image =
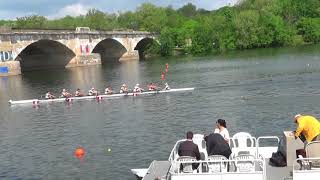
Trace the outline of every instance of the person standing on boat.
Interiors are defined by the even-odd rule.
[[[218,119],[216,123],[216,128],[214,132],[215,133],[217,133],[221,135],[230,146],[230,137],[229,133],[227,129],[226,122],[224,119]]]
[[[304,143],[306,144],[311,142],[314,141],[320,141],[320,123],[316,118],[312,116],[306,115],[297,114],[294,118],[294,121],[297,125],[297,127],[294,133],[295,138],[297,138],[301,135],[303,135],[305,139]]]
[[[144,91],[145,90],[139,87],[139,84],[136,84],[133,90],[134,93],[140,93]]]
[[[96,89],[92,87],[89,91],[88,94],[90,96],[97,96],[98,94],[99,93],[95,90]]]
[[[228,159],[232,152],[229,145],[223,137],[218,133],[211,133],[211,134],[205,137],[204,139],[206,142],[208,156],[213,155],[221,155],[226,157]]]
[[[128,92],[128,88],[126,84],[123,84],[120,89],[120,93],[124,93],[127,94]]]
[[[110,86],[105,89],[105,93],[106,95],[110,95],[113,94],[112,88]]]
[[[49,91],[48,91],[45,96],[46,99],[54,99],[56,97]]]
[[[80,97],[84,96],[82,92],[81,94],[81,90],[78,88],[75,93],[75,97]]]
[[[181,143],[178,149],[178,155],[181,156],[185,156],[194,157],[198,160],[200,160],[201,157],[200,154],[198,147],[194,142],[193,144],[193,132],[190,131],[186,133],[187,140]],[[193,163],[192,165],[193,169],[198,169],[196,168],[200,165],[197,163]]]

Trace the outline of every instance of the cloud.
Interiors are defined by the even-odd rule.
[[[59,10],[54,14],[48,16],[49,19],[52,19],[64,17],[68,15],[70,16],[74,16],[85,15],[88,11],[90,8],[90,6],[87,6],[80,3],[76,3],[76,4],[67,5]]]

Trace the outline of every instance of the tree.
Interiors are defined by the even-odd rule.
[[[85,19],[86,23],[90,28],[98,30],[108,30],[112,29],[110,25],[110,21],[105,13],[102,12],[96,9],[90,9],[87,13],[85,17]]]
[[[185,5],[179,9],[178,8],[178,13],[179,13],[186,17],[193,17],[197,15],[197,10],[196,6],[191,3],[189,3]]]
[[[16,24],[15,28],[26,29],[40,29],[45,28],[45,24],[47,20],[44,16],[34,15],[30,15],[32,16],[28,16],[17,18],[16,23]]]
[[[320,42],[320,18],[302,18],[298,24],[298,28],[299,34],[301,34],[306,42],[316,43]]]
[[[145,30],[153,32],[161,32],[162,29],[165,28],[168,22],[168,20],[165,9],[156,7],[156,6],[149,3],[144,3],[146,4],[142,4],[137,10],[137,14],[139,22],[141,25],[141,30]]]
[[[191,52],[194,54],[207,54],[211,52],[213,48],[212,32],[209,27],[209,26],[205,24],[200,24],[202,25],[198,25],[195,29],[192,37],[192,41]]]
[[[160,46],[159,49],[160,49],[159,51],[162,56],[168,56],[172,55],[173,50],[174,46],[174,42],[173,37],[172,30],[168,28],[164,28],[161,32],[159,38],[158,38]]]
[[[237,38],[236,44],[238,48],[243,49],[258,47],[259,36],[258,38],[259,24],[258,25],[259,20],[259,14],[257,11],[253,10],[246,10],[248,11],[243,11],[238,14],[239,15],[235,17],[234,21]]]

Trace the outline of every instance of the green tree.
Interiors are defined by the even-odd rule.
[[[258,47],[259,38],[258,33],[260,27],[259,26],[259,14],[257,11],[253,10],[246,10],[248,11],[243,11],[238,14],[239,15],[235,17],[234,21],[237,38],[236,42],[236,46],[240,49],[244,49]]]
[[[30,15],[32,16],[28,16],[17,18],[16,23],[15,29],[16,28],[25,29],[42,29],[46,28],[45,25],[47,20],[44,16],[34,15]]]
[[[197,15],[197,7],[191,3],[189,3],[185,5],[179,9],[178,8],[178,13],[179,13],[186,17],[193,17]]]
[[[168,20],[165,9],[163,8],[156,7],[155,5],[148,3],[144,3],[146,4],[142,4],[137,10],[137,14],[139,21],[139,22],[141,25],[141,30],[145,30],[155,32],[161,32],[162,29],[165,28],[168,22]]]
[[[173,36],[172,31],[172,29],[166,28],[165,28],[161,31],[160,35],[158,39],[160,45],[159,47],[159,51],[162,56],[168,56],[172,55],[173,49],[175,45],[174,44]]]
[[[319,43],[320,41],[320,18],[302,18],[298,24],[298,28],[299,34],[301,34],[306,42]]]
[[[192,37],[192,41],[191,52],[194,54],[207,54],[211,52],[213,48],[212,32],[209,27],[209,26],[205,24],[202,24],[200,25],[194,29],[194,32]]]

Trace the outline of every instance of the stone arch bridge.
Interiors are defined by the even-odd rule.
[[[21,74],[21,71],[27,71],[39,69],[43,69],[61,67],[68,67],[85,66],[130,60],[143,58],[143,52],[146,46],[153,41],[155,37],[154,33],[135,31],[126,32],[124,31],[91,31],[89,30],[84,32],[61,30],[10,30],[3,32],[0,31],[0,76],[5,76]]]

